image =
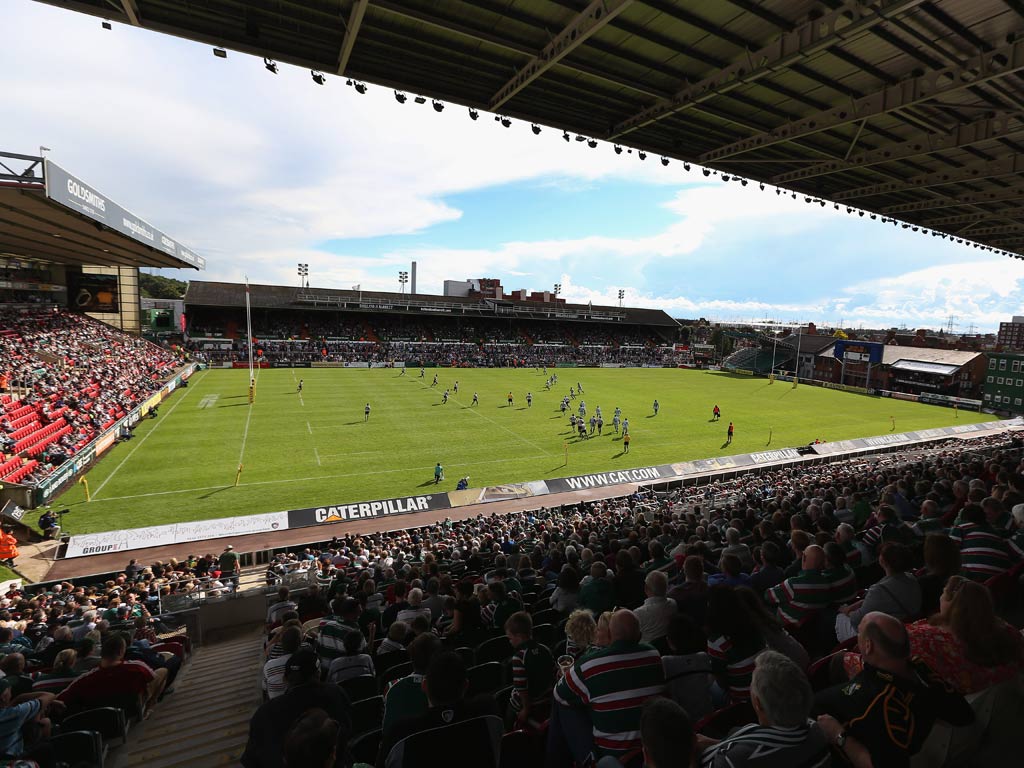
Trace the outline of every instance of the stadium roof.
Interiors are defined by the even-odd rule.
[[[457,316],[473,314],[500,318],[576,320],[677,327],[678,323],[662,310],[544,302],[484,299],[424,294],[403,294],[391,292],[288,287],[250,284],[250,303],[253,308],[301,310],[309,309],[383,312],[424,312],[434,317]],[[193,280],[189,282],[185,297],[186,306],[245,307],[245,284]]]
[[[885,220],[973,241],[998,250],[1024,255],[1024,88],[1024,0],[582,0],[328,0],[182,3],[169,0],[39,0],[51,4],[360,81],[366,81],[554,127],[715,169],[725,178],[752,179],[791,190],[811,204],[850,206]]]
[[[54,163],[39,157],[0,152],[0,257],[76,265],[160,267],[204,269],[205,260]]]

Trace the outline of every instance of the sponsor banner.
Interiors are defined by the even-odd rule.
[[[673,472],[678,475],[688,475],[729,470],[744,466],[749,466],[754,463],[749,454],[732,456],[716,457],[671,464]]]
[[[314,364],[307,361],[294,362],[284,361],[275,361],[271,363],[271,368],[309,368]]]
[[[131,213],[48,159],[44,160],[46,191],[47,197],[98,222],[136,241],[168,254],[200,270],[205,269],[205,259],[197,255],[141,218]]]
[[[287,511],[288,528],[292,529],[322,524],[409,514],[420,512],[447,509],[451,506],[447,494],[442,492],[434,494],[404,497],[392,499],[333,505]]]
[[[179,523],[141,528],[71,536],[68,542],[65,558],[70,558],[127,551],[172,544],[284,530],[288,528],[288,512],[275,512],[249,516]]]
[[[755,464],[773,463],[778,462],[794,460],[800,458],[800,453],[794,448],[782,448],[784,449],[773,450],[755,453],[749,455]]]
[[[315,361],[310,364],[310,368],[341,368],[346,367],[346,364],[341,362],[327,361]]]
[[[38,494],[42,501],[51,498],[79,472],[89,466],[97,456],[95,441],[82,449],[73,457],[56,469],[53,473],[37,486]]]
[[[843,384],[825,381],[818,382],[813,380],[809,383],[816,383],[825,388],[848,392],[862,394],[867,394],[868,390],[864,387]]]
[[[232,369],[248,369],[249,365],[247,361],[233,361],[230,366]],[[254,368],[267,369],[271,367],[269,362],[258,362],[253,365]]]
[[[601,363],[599,367],[604,368],[619,368],[624,367],[619,363]]]
[[[647,482],[670,476],[663,465],[638,468],[547,480],[546,485],[551,493],[575,491],[621,484]]]
[[[375,369],[387,368],[392,367],[390,363],[386,362],[371,362],[369,366],[370,368]]]
[[[838,453],[851,452],[861,450],[866,447],[862,439],[853,439],[851,440],[844,440],[814,444],[811,447],[817,455],[829,455]]]
[[[106,432],[98,438],[95,444],[96,456],[101,455],[115,443],[120,427],[115,427]],[[138,415],[134,411],[125,421],[127,422],[131,415]]]
[[[755,374],[752,370],[739,368],[730,368],[726,369],[731,373],[752,376]]]
[[[892,434],[866,438],[862,439],[866,447],[874,448],[903,443],[910,441],[916,437],[911,433],[895,433]]]
[[[342,365],[346,368],[358,368],[365,369],[370,367],[370,363],[362,361],[357,361],[355,362],[347,362]]]
[[[956,406],[973,410],[980,410],[983,401],[929,393],[922,393],[919,397],[920,401],[926,403],[935,403],[945,405]]]
[[[469,488],[464,490],[449,492],[448,497],[451,507],[459,507],[479,503],[526,498],[548,494],[549,490],[545,481],[532,481],[532,482],[508,484],[481,488]]]

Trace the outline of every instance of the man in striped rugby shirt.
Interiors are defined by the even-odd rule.
[[[533,624],[529,613],[521,611],[511,615],[505,622],[506,636],[514,650],[511,660],[513,686],[509,700],[509,715],[505,722],[514,722],[515,727],[520,728],[526,724],[531,714],[539,711],[538,702],[549,697],[554,680],[555,663],[548,648],[538,643],[532,636]]]
[[[613,615],[610,624],[611,643],[607,648],[584,656],[573,665],[555,687],[545,765],[554,768],[568,765],[573,761],[579,766],[589,765],[600,757],[611,756],[625,762],[639,755],[641,747],[640,723],[642,706],[648,699],[666,694],[666,683],[659,653],[656,649],[640,642],[640,624],[634,612],[622,608]]]
[[[740,727],[724,739],[718,741],[702,736],[696,737],[701,768],[789,768],[795,766],[815,768],[831,765],[830,745],[822,730],[810,717],[814,700],[811,686],[803,672],[792,660],[775,651],[767,650],[758,655],[751,683],[751,703],[757,715],[757,723]]]
[[[765,597],[770,604],[776,606],[779,619],[788,627],[799,627],[806,623],[819,611],[829,606],[832,600],[831,581],[823,572],[826,562],[824,550],[815,543],[806,547],[803,552],[799,574],[791,577],[766,592]]]
[[[962,511],[963,522],[950,530],[950,537],[961,549],[961,568],[964,575],[976,581],[983,581],[1007,571],[1014,564],[1013,550],[1002,532],[998,531],[989,524],[982,506],[975,504],[967,504]]]

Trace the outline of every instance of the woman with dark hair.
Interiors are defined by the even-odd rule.
[[[634,609],[640,606],[646,598],[644,576],[637,567],[632,555],[625,549],[620,549],[616,555],[615,564],[615,575],[613,581],[614,603],[620,607]]]
[[[996,615],[990,592],[984,584],[954,574],[949,579],[941,595],[939,611],[928,619],[923,619],[906,627],[912,656],[919,657],[939,677],[963,695],[973,694],[1020,675],[1024,668],[1024,639],[1019,632]],[[849,678],[859,673],[863,665],[860,654],[850,653],[844,655],[844,668]]]
[[[550,603],[553,609],[565,616],[577,607],[580,589],[580,577],[577,571],[571,565],[565,565],[559,576],[556,588],[550,597]]]
[[[455,638],[461,641],[471,642],[481,635],[483,630],[483,622],[481,616],[481,606],[476,596],[473,583],[468,579],[462,579],[456,585],[456,602],[452,621],[446,633],[446,637]]]
[[[921,591],[916,579],[908,570],[911,566],[910,552],[906,546],[895,542],[885,542],[879,549],[878,561],[886,575],[869,588],[863,600],[840,609],[835,625],[836,635],[839,643],[857,635],[859,621],[870,612],[882,612],[904,621],[918,618],[921,611]]]
[[[939,610],[940,598],[950,577],[959,573],[961,566],[960,550],[956,543],[945,533],[932,533],[925,537],[923,552],[925,567],[925,572],[917,577],[918,582],[921,589],[922,613],[928,617]]]
[[[711,659],[713,673],[716,679],[712,692],[712,697],[716,706],[749,700],[751,678],[754,668],[755,657],[768,646],[749,610],[734,588],[719,584],[708,589],[708,606],[706,618],[708,631],[707,651]]]

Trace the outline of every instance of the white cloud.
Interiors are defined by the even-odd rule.
[[[439,115],[429,105],[397,104],[389,90],[372,86],[364,97],[331,76],[325,88],[314,85],[306,71],[282,65],[276,77],[257,59],[232,52],[227,60],[214,59],[206,46],[117,25],[107,33],[95,19],[38,3],[2,1],[6,43],[0,53],[0,82],[5,108],[3,149],[32,154],[40,143],[53,148],[51,158],[208,257],[209,271],[200,278],[293,284],[296,262],[309,263],[314,285],[395,289],[397,269],[419,261],[419,290],[440,290],[443,279],[496,275],[517,287],[546,288],[561,278],[565,298],[615,305],[619,286],[628,284],[628,302],[662,308],[675,314],[731,318],[840,319],[868,324],[941,324],[951,314],[986,327],[1018,310],[1024,298],[1015,262],[1001,260],[944,264],[899,275],[893,258],[853,285],[827,286],[811,269],[771,282],[771,257],[782,267],[793,253],[808,263],[844,257],[858,275],[860,240],[889,243],[903,256],[907,236],[863,219],[855,236],[846,215],[737,184],[685,173],[678,162],[664,168],[654,156],[616,155],[604,144],[593,150],[548,128],[536,137],[523,122],[506,129],[485,113],[472,122],[463,108],[448,105]],[[635,237],[618,236],[598,217],[587,235],[563,239],[536,237],[528,219],[521,222],[522,236],[504,243],[445,240],[433,230],[462,225],[464,214],[453,196],[525,181],[566,194],[594,194],[620,181],[663,187],[671,222]],[[617,201],[625,218],[642,213],[625,194]],[[365,239],[399,235],[407,239],[368,249]],[[743,281],[748,273],[764,276],[762,285]],[[46,56],[38,55],[38,40],[46,39]],[[684,273],[677,286],[664,277]],[[488,215],[506,215],[497,205]]]

